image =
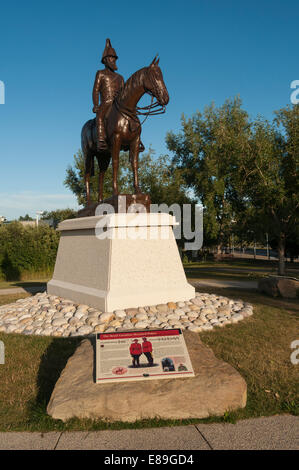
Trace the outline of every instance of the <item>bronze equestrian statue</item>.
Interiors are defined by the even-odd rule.
[[[90,205],[90,177],[94,175],[94,158],[97,158],[100,171],[99,176],[99,192],[98,203],[103,201],[103,183],[105,173],[112,158],[113,178],[113,196],[118,195],[118,180],[119,154],[121,150],[129,151],[129,156],[132,167],[134,179],[134,190],[136,195],[141,193],[138,182],[138,153],[144,149],[140,139],[141,131],[141,125],[138,115],[142,114],[147,116],[161,113],[165,111],[165,107],[169,101],[169,96],[163,78],[162,73],[158,65],[159,61],[156,56],[150,65],[137,71],[124,83],[123,77],[116,73],[116,62],[117,56],[115,51],[111,46],[110,40],[107,39],[102,61],[105,65],[105,70],[97,71],[93,92],[93,110],[97,115],[96,119],[89,120],[84,124],[81,134],[81,145],[85,161],[85,180],[87,200],[87,204]],[[138,108],[137,103],[146,92],[158,101],[143,108]],[[101,106],[98,105],[99,94],[101,98]]]

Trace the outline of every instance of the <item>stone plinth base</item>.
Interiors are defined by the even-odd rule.
[[[90,305],[103,311],[112,311],[119,309],[188,300],[195,296],[195,289],[187,282],[172,228],[176,223],[174,218],[167,214],[111,214],[107,215],[67,220],[59,224],[58,228],[61,232],[61,236],[53,278],[48,284],[48,293],[69,299],[77,303]]]
[[[247,389],[246,382],[234,368],[223,361],[216,358],[212,350],[202,344],[197,334],[190,332],[183,332],[194,371],[196,377],[132,382],[125,382],[113,384],[96,384],[93,377],[94,369],[94,349],[89,339],[84,340],[69,361],[56,384],[46,411],[55,419],[67,420],[74,417],[130,422],[142,419],[177,419],[204,418],[215,415],[222,415],[226,412],[246,406]]]

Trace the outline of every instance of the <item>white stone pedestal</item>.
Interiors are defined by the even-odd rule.
[[[168,214],[140,213],[138,214],[113,214],[75,219],[70,219],[60,223],[58,228],[61,232],[61,236],[53,278],[48,284],[48,293],[69,299],[77,303],[90,305],[103,311],[112,311],[125,308],[154,305],[171,301],[185,301],[195,296],[195,289],[187,282],[172,228],[176,223],[174,218]]]

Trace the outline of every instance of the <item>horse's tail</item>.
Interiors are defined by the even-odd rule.
[[[84,125],[81,132],[81,148],[84,156],[85,168],[85,177],[88,173],[90,176],[94,176],[94,154],[92,150],[93,145],[92,136],[92,126],[93,120],[88,120]]]

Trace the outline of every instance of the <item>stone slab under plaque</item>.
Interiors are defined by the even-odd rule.
[[[203,418],[210,416],[220,416],[229,411],[238,409],[246,406],[247,392],[246,382],[237,370],[223,360],[216,358],[212,350],[201,342],[199,335],[185,330],[183,333],[194,371],[196,377],[145,381],[95,384],[95,338],[84,339],[73,355],[68,361],[56,384],[46,411],[55,419],[67,420],[74,417],[106,420],[111,422],[115,421],[132,422],[143,419],[180,419]]]

